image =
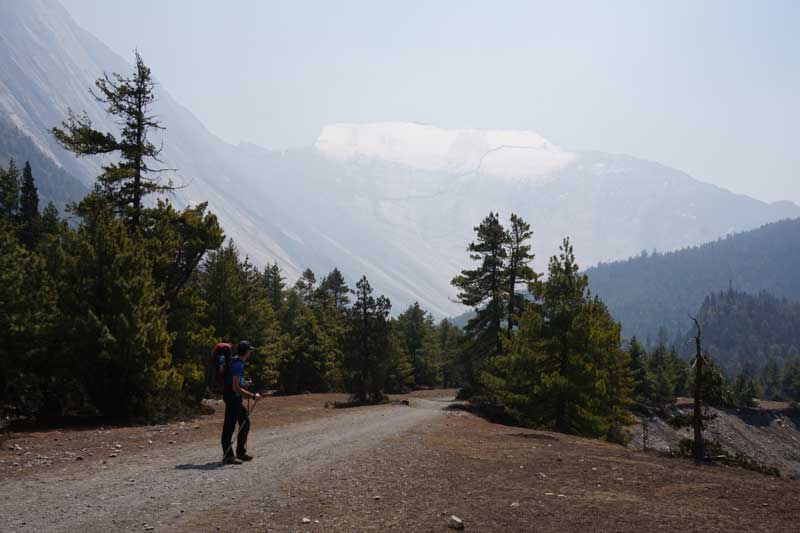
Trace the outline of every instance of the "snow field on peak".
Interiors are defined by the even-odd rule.
[[[382,122],[365,124],[343,123],[326,126],[322,131],[315,145],[316,149],[329,158],[344,161],[366,158],[378,159],[418,169],[459,174],[474,173],[514,181],[538,181],[563,168],[575,159],[575,155],[562,149],[535,132],[506,130],[444,129],[429,125],[399,122]]]

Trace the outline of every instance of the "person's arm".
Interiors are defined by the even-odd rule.
[[[256,399],[260,398],[260,395],[252,393],[241,387],[238,377],[238,375],[234,375],[232,382],[232,389],[234,393],[241,394],[243,397]]]

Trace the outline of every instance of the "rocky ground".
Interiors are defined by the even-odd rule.
[[[761,402],[754,408],[735,408],[722,410],[711,408],[707,411],[713,418],[707,422],[705,435],[707,439],[718,442],[725,451],[731,455],[742,454],[762,465],[777,468],[784,477],[800,480],[800,411],[784,402]],[[641,423],[633,428],[634,437],[629,444],[631,448],[641,450],[644,446],[653,451],[668,452],[677,450],[681,439],[691,437],[691,428],[676,429],[662,416],[639,417],[647,426],[647,436],[645,441],[644,427]],[[692,409],[691,399],[681,397],[670,410],[670,415],[691,415]]]
[[[463,520],[467,531],[640,531],[644,530],[795,531],[800,509],[800,483],[734,468],[700,465],[592,440],[493,424],[464,412],[447,410],[452,394],[435,391],[408,396],[410,406],[394,405],[333,410],[322,405],[343,395],[313,395],[266,399],[256,410],[250,448],[257,459],[242,466],[217,467],[220,413],[186,422],[159,426],[50,431],[10,435],[0,454],[0,513],[3,531],[235,531],[448,531],[448,518],[454,514]]]

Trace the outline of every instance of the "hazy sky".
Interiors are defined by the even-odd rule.
[[[103,0],[61,0],[77,22],[128,59],[136,46],[161,83],[220,137],[234,143],[244,140],[271,148],[313,144],[322,125],[342,121],[412,120],[447,127],[530,129],[569,149],[619,152],[659,161],[721,186],[765,200],[789,199],[800,203],[800,157],[796,129],[800,121],[800,1],[599,1],[595,2],[511,1],[300,1],[138,0],[134,3]]]

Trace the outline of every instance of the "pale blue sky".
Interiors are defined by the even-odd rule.
[[[800,1],[599,1],[595,2],[509,1],[300,1],[139,0],[133,3],[102,0],[61,0],[79,23],[128,59],[136,46],[166,89],[223,139],[235,143],[244,140],[271,148],[313,144],[322,125],[340,121],[405,120],[451,127],[530,129],[569,149],[628,153],[682,169],[703,180],[765,200],[789,199],[800,203],[800,158],[796,129],[800,119]]]

